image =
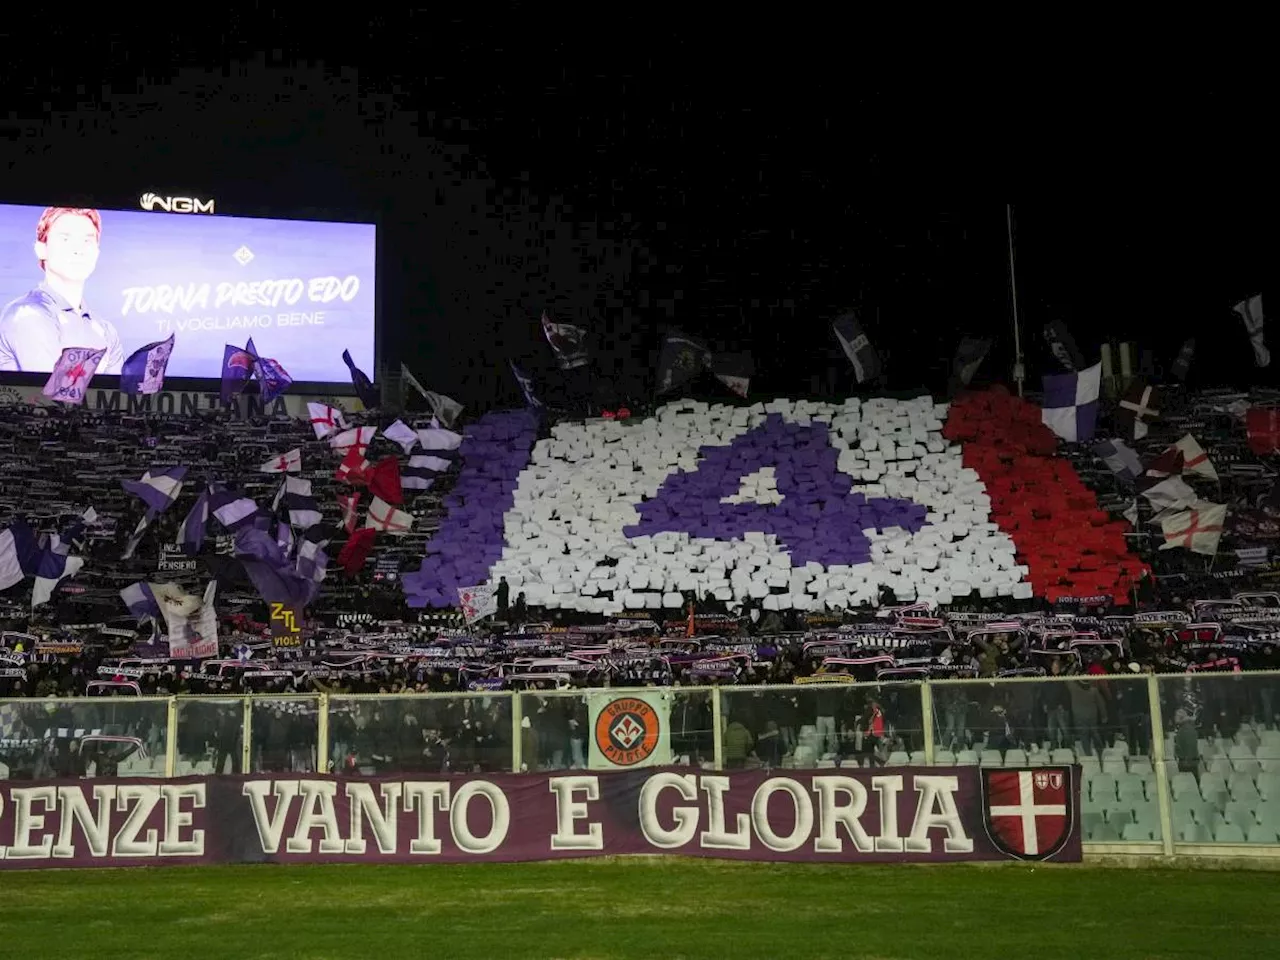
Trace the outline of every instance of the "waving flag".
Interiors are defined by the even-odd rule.
[[[370,425],[346,430],[331,437],[329,441],[332,450],[344,456],[353,450],[360,456],[363,457],[368,446],[376,434],[376,428]]]
[[[416,432],[398,419],[394,423],[382,430],[383,436],[400,446],[404,453],[408,454],[419,440]]]
[[[242,348],[227,344],[224,348],[224,356],[221,374],[221,401],[223,406],[230,404],[235,395],[239,394],[253,374],[254,364],[254,355]]]
[[[341,525],[349,535],[355,530],[357,519],[357,510],[361,495],[360,491],[355,491],[350,494],[340,494],[335,498],[342,512]]]
[[[285,392],[292,383],[292,379],[279,362],[274,359],[259,357],[251,337],[247,345],[247,351],[253,358],[253,373],[258,380],[261,397],[264,403],[270,403]]]
[[[236,533],[235,551],[247,574],[262,598],[269,603],[283,603],[300,608],[308,607],[318,594],[319,586],[316,581],[298,575],[293,564],[268,532],[252,528],[243,528]]]
[[[404,503],[398,460],[394,457],[386,457],[371,467],[367,473],[367,482],[371,495],[389,503],[397,505]]]
[[[139,481],[125,480],[121,482],[125,491],[141,499],[148,507],[148,520],[168,509],[176,501],[180,495],[188,468],[183,466],[147,470]]]
[[[285,510],[287,514],[289,524],[295,528],[305,530],[321,522],[322,515],[312,493],[312,484],[310,480],[289,476],[284,481],[274,500],[272,509],[276,511]]]
[[[358,448],[352,445],[335,471],[335,480],[355,485],[362,485],[366,482],[369,463]]]
[[[251,524],[259,512],[257,503],[243,494],[231,491],[217,491],[210,494],[209,509],[216,520],[224,527],[229,530],[237,531]]]
[[[366,374],[356,366],[348,350],[343,350],[342,359],[349,370],[353,385],[361,402],[367,410],[377,409],[380,405],[380,395]]]
[[[586,344],[587,332],[584,328],[569,324],[556,322],[548,311],[544,310],[541,317],[541,324],[543,332],[556,357],[560,369],[566,371],[586,366],[588,362],[588,354]]]
[[[165,340],[154,342],[143,347],[131,354],[123,363],[120,379],[120,392],[126,394],[135,394],[148,395],[158,393],[162,388],[168,363],[175,344],[175,334]]]
[[[0,590],[16,585],[28,576],[35,579],[32,596],[32,609],[47,603],[58,583],[80,571],[84,563],[83,558],[71,557],[48,546],[41,547],[35,533],[23,519],[13,521],[8,528],[0,532]]]
[[[310,421],[317,439],[323,439],[338,430],[346,429],[346,424],[341,410],[322,403],[308,402],[307,404]]]
[[[1265,368],[1270,364],[1270,355],[1264,341],[1265,332],[1264,330],[1265,320],[1263,312],[1262,296],[1259,294],[1238,302],[1233,309],[1242,319],[1255,355],[1256,367]]]
[[[1160,546],[1161,551],[1180,547],[1196,553],[1212,556],[1216,554],[1227,514],[1227,506],[1198,501],[1189,509],[1160,520],[1165,542]]]
[[[1077,345],[1064,320],[1060,318],[1054,318],[1045,325],[1043,333],[1053,355],[1068,371],[1081,371],[1084,367],[1084,358]]]
[[[879,356],[853,312],[838,317],[831,325],[837,340],[855,372],[856,379],[860,384],[875,380],[880,377],[883,371]]]
[[[664,336],[658,360],[656,393],[660,396],[679,389],[697,377],[711,361],[711,352],[704,343],[676,329],[670,331]]]
[[[462,435],[448,430],[437,428],[427,428],[418,431],[417,436],[423,450],[428,451],[450,451],[458,449],[462,441]]]
[[[1136,452],[1122,441],[1117,439],[1102,441],[1094,445],[1093,450],[1098,457],[1103,460],[1116,476],[1127,481],[1133,481],[1143,472],[1140,460]]]
[[[718,380],[739,397],[747,397],[751,378],[754,372],[754,364],[750,353],[742,352],[738,353],[718,354],[712,356],[710,364],[711,372]]]
[[[98,365],[105,355],[106,350],[77,347],[63,349],[41,394],[56,401],[74,405],[83,403],[87,390]]]
[[[993,342],[988,339],[965,337],[960,341],[953,359],[949,392],[952,396],[962,387],[968,387],[989,352]]]
[[[1043,376],[1044,391],[1042,421],[1059,437],[1069,442],[1084,442],[1092,439],[1095,432],[1101,386],[1101,363],[1076,372]]]
[[[300,448],[296,448],[282,455],[272,458],[259,467],[259,472],[266,473],[296,473],[301,471],[302,467],[301,452]]]
[[[445,395],[426,390],[407,367],[402,363],[401,368],[401,374],[403,381],[417,391],[427,403],[433,415],[442,424],[447,427],[451,427],[463,410],[463,405]]]
[[[513,361],[509,361],[510,368],[522,391],[527,407],[531,410],[538,412],[542,411],[544,406],[541,400],[537,397],[530,377]]]
[[[194,505],[185,518],[179,530],[178,540],[184,553],[190,556],[198,554],[204,542],[210,507],[210,488],[206,488],[198,497]]]
[[[1114,422],[1127,439],[1140,440],[1146,437],[1149,431],[1148,423],[1162,415],[1158,407],[1162,405],[1155,387],[1136,379],[1129,387],[1114,413]]]
[[[149,583],[143,582],[137,582],[120,591],[120,596],[134,617],[140,622],[150,619],[159,620],[163,615],[158,601]]]
[[[1194,358],[1196,343],[1195,338],[1189,338],[1182,345],[1171,369],[1171,375],[1180,382],[1185,381]]]
[[[394,509],[390,504],[376,496],[367,509],[366,527],[395,536],[403,536],[411,530],[413,523],[413,517],[406,512]]]

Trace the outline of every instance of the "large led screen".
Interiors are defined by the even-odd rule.
[[[350,382],[341,354],[348,349],[358,367],[374,372],[374,338],[376,231],[375,225],[78,208],[0,205],[0,372],[50,372],[63,347],[107,347],[99,374],[118,374],[124,358],[141,346],[175,335],[168,377],[219,378],[225,343],[243,346],[251,337],[260,356],[277,359],[296,381]]]

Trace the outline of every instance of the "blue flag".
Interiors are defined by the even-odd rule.
[[[353,384],[359,398],[366,409],[372,410],[380,407],[380,396],[366,374],[356,366],[348,350],[344,350],[342,358],[349,370]]]
[[[279,362],[274,359],[259,357],[251,337],[245,350],[253,357],[253,372],[259,382],[260,393],[264,403],[271,402],[284,393],[292,383],[292,379]]]

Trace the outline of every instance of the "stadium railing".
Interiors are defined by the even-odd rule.
[[[298,695],[42,699],[0,700],[0,779],[49,779],[68,776],[160,777],[271,772],[383,774],[574,769],[591,765],[593,737],[609,737],[608,723],[593,724],[607,702],[629,696],[651,706],[660,736],[637,742],[650,761],[707,768],[962,765],[1018,767],[1078,763],[1082,771],[1082,831],[1088,853],[1280,857],[1280,671],[1224,674],[1074,676],[880,683],[811,683],[780,686],[640,687],[426,694]]]

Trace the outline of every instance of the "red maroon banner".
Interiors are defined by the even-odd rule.
[[[582,771],[529,775],[463,776],[422,779],[277,776],[0,783],[0,868],[275,862],[420,862],[527,861],[603,855],[664,853],[761,861],[918,862],[1081,859],[1079,767],[1042,767],[1025,770],[905,767],[900,768],[705,772],[681,767],[599,774]]]

